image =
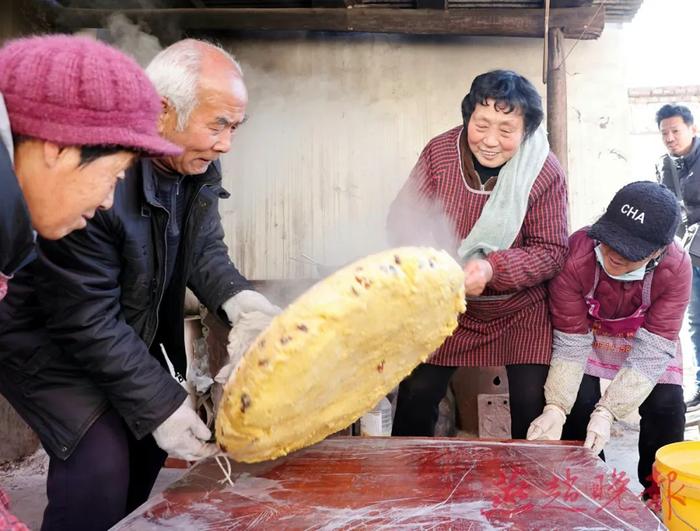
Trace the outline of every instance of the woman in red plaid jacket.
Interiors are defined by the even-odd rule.
[[[387,225],[394,244],[429,243],[452,251],[464,263],[467,309],[454,332],[426,363],[419,366],[400,386],[392,435],[433,436],[439,405],[451,377],[457,367],[506,366],[509,383],[512,437],[524,439],[530,422],[541,412],[544,405],[543,388],[551,356],[552,330],[547,306],[545,282],[560,270],[566,258],[568,241],[567,198],[564,172],[549,147],[541,125],[543,114],[540,96],[529,81],[515,72],[498,70],[477,76],[462,103],[463,124],[432,139],[422,152],[412,174],[393,203]]]

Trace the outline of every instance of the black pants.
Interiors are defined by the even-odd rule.
[[[438,414],[439,403],[445,396],[450,379],[457,368],[426,364],[421,364],[400,384],[394,421],[392,435],[403,436],[433,436]],[[549,367],[545,365],[531,364],[506,365],[509,387],[512,438],[525,439],[529,425],[544,409],[544,387]]]
[[[123,518],[147,499],[167,456],[157,445],[151,434],[139,441],[135,439],[119,415],[113,410],[108,410],[93,424],[69,458],[64,461],[50,455],[47,483],[48,505],[44,513],[42,530],[97,531],[107,529]]]
[[[664,445],[683,440],[684,436],[686,407],[683,400],[683,393],[681,385],[665,384],[657,384],[639,408],[641,418],[638,447],[639,451],[638,474],[639,481],[646,489],[652,484],[651,475],[656,451]],[[596,404],[601,399],[600,383],[599,378],[584,374],[575,403],[564,427],[562,436],[562,440],[585,440],[587,426]]]

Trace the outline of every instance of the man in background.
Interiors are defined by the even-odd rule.
[[[668,154],[663,155],[657,164],[656,172],[658,181],[666,186],[674,193],[681,204],[684,220],[679,229],[679,236],[684,237],[689,230],[695,230],[694,225],[700,222],[700,143],[697,139],[693,115],[687,106],[667,104],[660,108],[656,114],[656,121]],[[693,257],[693,249],[689,249],[693,263],[693,273],[691,297],[687,312],[691,339],[693,345],[696,366],[695,389],[694,396],[685,404],[690,408],[700,407],[700,257]]]

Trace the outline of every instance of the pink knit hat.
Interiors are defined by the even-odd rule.
[[[90,38],[61,35],[53,35],[12,40],[0,49],[0,90],[5,100],[13,133],[55,142],[60,145],[119,145],[142,151],[151,156],[177,155],[183,151],[179,147],[161,138],[157,131],[157,119],[161,110],[160,99],[154,87],[139,65],[133,60],[114,48]]]

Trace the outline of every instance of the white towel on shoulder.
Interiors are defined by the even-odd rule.
[[[514,156],[500,170],[496,184],[485,205],[479,218],[470,232],[462,242],[458,250],[458,255],[465,262],[471,259],[483,258],[491,252],[509,248],[519,233],[527,211],[530,192],[534,182],[541,171],[550,150],[545,129],[542,124],[530,137],[523,142]]]

